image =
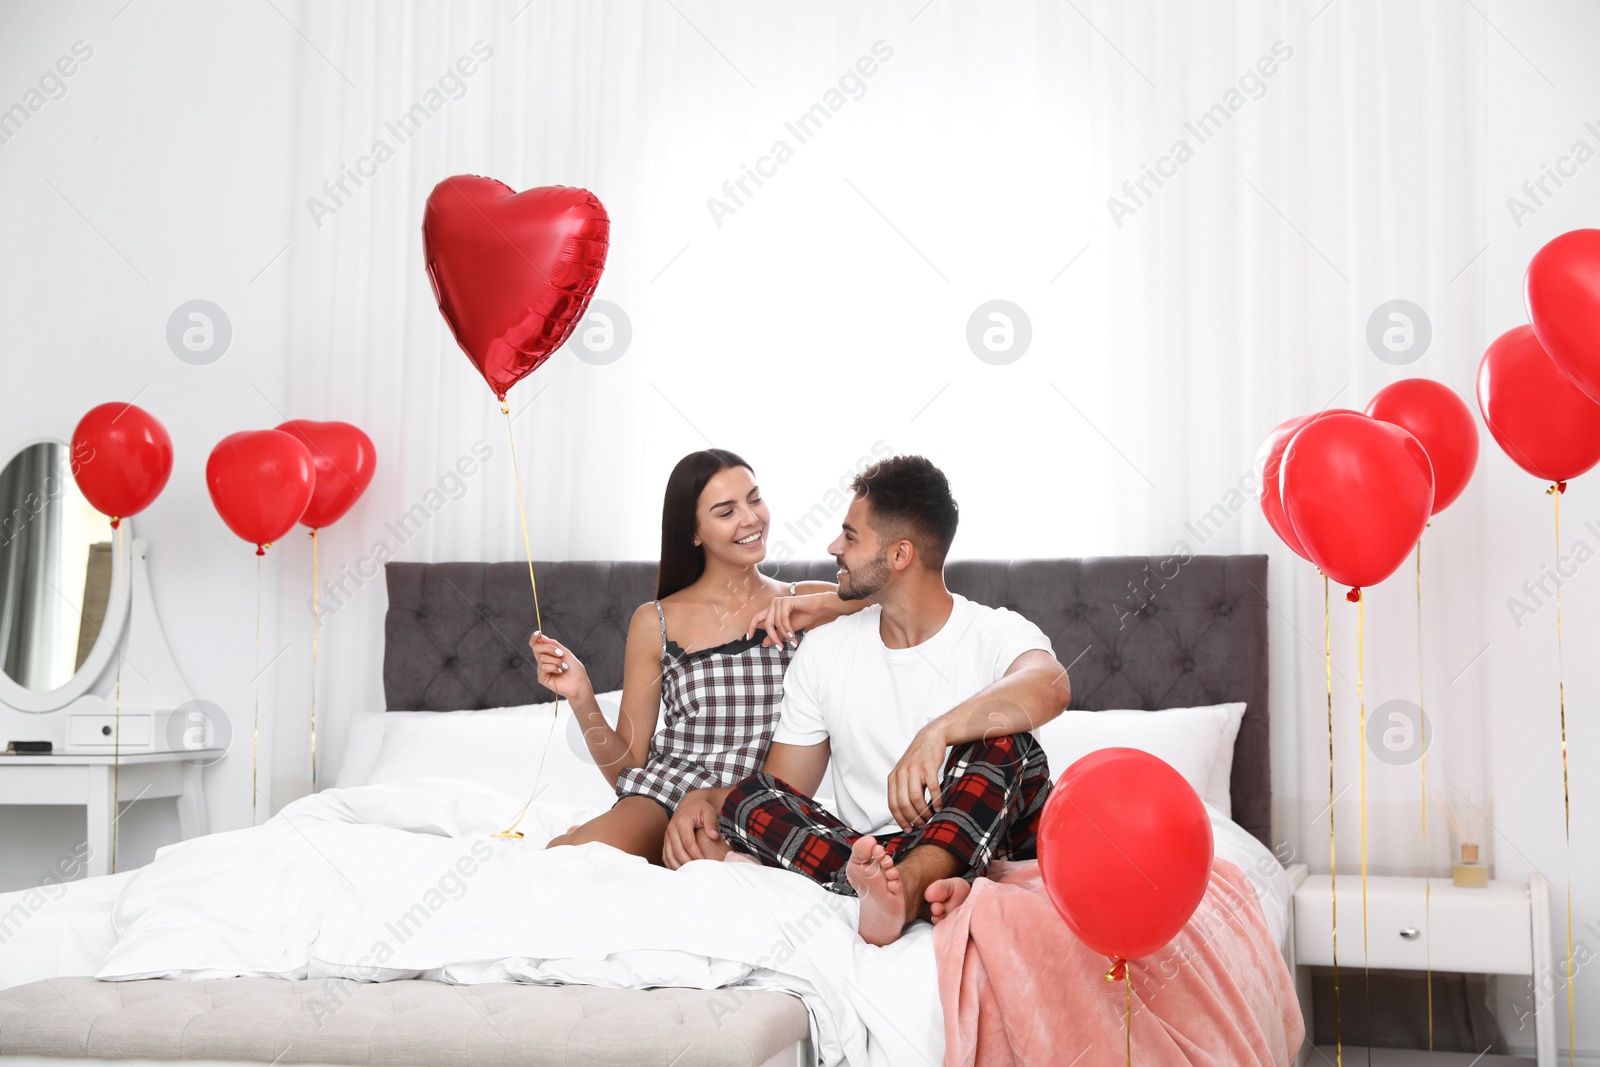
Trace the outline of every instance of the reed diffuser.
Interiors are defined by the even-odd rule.
[[[1479,807],[1463,796],[1466,813],[1461,812],[1457,806],[1444,797],[1439,798],[1454,836],[1456,846],[1452,869],[1453,885],[1466,888],[1487,888],[1490,873],[1483,857],[1482,834],[1488,820],[1488,813],[1492,800]]]

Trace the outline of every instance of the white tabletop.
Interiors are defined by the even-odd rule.
[[[197,749],[180,752],[152,752],[123,753],[119,757],[109,753],[78,753],[58,752],[35,754],[0,754],[0,766],[25,765],[100,765],[109,766],[116,762],[125,765],[129,764],[177,761],[205,761],[223,754],[223,749]]]

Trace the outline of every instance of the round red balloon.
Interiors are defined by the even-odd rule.
[[[1434,477],[1433,514],[1437,514],[1456,500],[1469,482],[1477,461],[1479,445],[1476,423],[1468,406],[1452,388],[1431,379],[1414,378],[1395,382],[1375,395],[1365,412],[1369,417],[1397,425],[1411,433],[1422,445],[1430,460]]]
[[[1433,498],[1433,476],[1429,457],[1417,439],[1401,427],[1354,413],[1329,415],[1311,422],[1294,435],[1283,456],[1282,477],[1285,512],[1311,560],[1333,581],[1357,589],[1383,581],[1405,561],[1427,525]]]
[[[111,517],[115,526],[120,519],[144,510],[159,495],[169,478],[173,463],[173,444],[163,425],[149,413],[131,404],[113,402],[99,405],[84,415],[72,434],[70,462],[72,474],[85,498],[95,509]]]
[[[218,514],[237,536],[257,545],[257,555],[264,554],[264,548],[292,529],[314,496],[315,470],[311,452],[299,438],[279,430],[237,432],[221,440],[210,453],[206,470],[208,488]]]
[[[609,240],[609,219],[601,202],[587,190],[558,186],[529,189],[519,194],[495,179],[464,174],[442,180],[427,198],[422,225],[425,264],[438,305],[460,346],[502,402],[512,385],[536,369],[565,342],[583,317],[603,271]]]
[[[1096,751],[1072,764],[1060,777],[1041,815],[1037,848],[1042,878],[1050,898],[1070,929],[1094,951],[1120,961],[1141,958],[1161,949],[1182,929],[1206,893],[1213,856],[1211,823],[1200,797],[1175,769],[1156,757],[1135,749],[1111,748]]]
[[[1600,229],[1579,229],[1560,235],[1543,246],[1531,260],[1526,273],[1524,297],[1533,332],[1550,359],[1593,401],[1600,402]]]
[[[1281,462],[1283,453],[1295,433],[1308,422],[1328,414],[1351,413],[1346,409],[1331,409],[1309,415],[1292,418],[1282,423],[1271,432],[1259,447],[1256,462],[1261,472],[1262,488],[1259,502],[1265,517],[1273,530],[1289,547],[1303,558],[1310,559],[1293,530],[1283,510],[1281,483]]]
[[[300,439],[310,451],[316,472],[313,497],[298,521],[314,530],[325,528],[345,515],[369,485],[374,475],[376,458],[374,445],[365,433],[351,424],[335,421],[289,420],[276,428]]]
[[[1589,399],[1549,358],[1529,325],[1510,329],[1491,344],[1480,363],[1477,381],[1477,403],[1492,437],[1505,453],[1524,470],[1545,481],[1564,482],[1589,470],[1600,460],[1600,405]]]

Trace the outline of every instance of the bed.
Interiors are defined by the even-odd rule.
[[[868,1008],[851,1002],[851,989],[825,990],[838,964],[817,965],[805,979],[752,964],[723,972],[699,958],[692,982],[678,984],[630,956],[624,976],[592,960],[588,970],[520,957],[523,969],[398,967],[377,973],[263,968],[247,977],[213,977],[201,969],[183,973],[194,980],[97,980],[149,912],[128,905],[137,871],[73,883],[41,903],[25,892],[0,894],[0,926],[20,909],[23,921],[0,935],[0,1054],[113,1059],[130,1058],[350,1064],[794,1064],[939,1060],[937,991],[915,977],[933,958],[926,926],[914,927],[893,953],[871,958],[885,982],[911,975],[904,1003]],[[1289,928],[1287,876],[1271,857],[1266,556],[1197,556],[1187,560],[1129,557],[951,563],[946,574],[951,589],[977,601],[1018,611],[1043,628],[1073,680],[1074,709],[1143,711],[1243,703],[1225,779],[1232,813],[1212,812],[1219,847],[1249,872],[1282,948]],[[389,564],[383,679],[390,729],[402,720],[436,729],[488,709],[523,708],[549,701],[524,653],[534,619],[525,563]],[[633,608],[650,598],[655,565],[641,562],[537,563],[544,626],[582,656],[598,691],[620,686],[625,635]],[[515,812],[523,796],[508,787],[467,811],[422,811],[412,793],[396,828],[441,833],[476,833]],[[333,834],[359,798],[404,785],[373,780],[362,790],[330,790],[296,802],[305,822]],[[748,865],[708,864],[639,874],[666,901],[694,868],[745,868],[739,878],[801,878]],[[541,778],[558,793],[581,752],[549,718],[544,726],[555,733]],[[779,579],[832,579],[831,561],[780,565]],[[763,937],[762,917],[727,913],[729,927],[749,921],[748,938]],[[818,906],[803,894],[790,902],[796,909]],[[138,974],[143,964],[125,964],[117,975]],[[600,783],[591,767],[580,789]],[[181,859],[156,861],[181,872]],[[568,911],[603,905],[579,900]]]

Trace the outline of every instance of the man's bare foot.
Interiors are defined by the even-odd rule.
[[[858,932],[865,942],[882,947],[898,940],[906,923],[905,899],[899,872],[891,858],[879,842],[867,834],[854,843],[846,871],[847,880],[856,891],[860,901]]]
[[[936,924],[947,917],[965,901],[971,891],[971,884],[963,877],[950,877],[935,881],[926,888],[924,897],[928,904],[932,922]]]
[[[760,861],[754,857],[747,854],[730,849],[723,857],[723,862],[760,863]]]

